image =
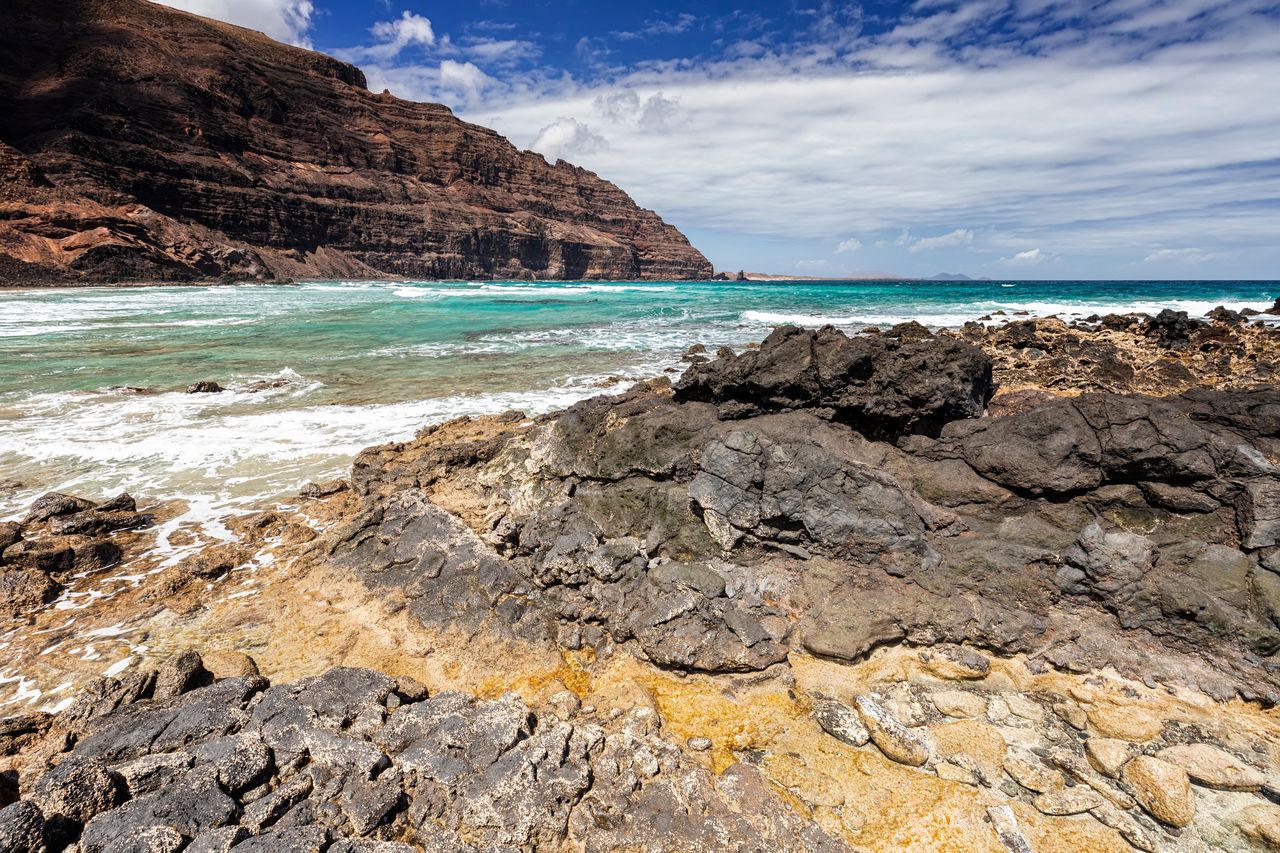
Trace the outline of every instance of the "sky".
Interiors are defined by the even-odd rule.
[[[323,51],[361,66],[373,91],[447,104],[462,118],[497,129],[517,146],[592,169],[679,228],[721,269],[824,276],[879,272],[923,277],[945,271],[992,278],[1280,278],[1280,0],[917,0],[913,2],[581,2],[577,0],[166,0],[169,5],[261,30],[274,38]]]

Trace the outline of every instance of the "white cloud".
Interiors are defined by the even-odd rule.
[[[795,263],[795,267],[799,269],[818,270],[825,268],[827,265],[827,261],[823,259],[812,259],[808,260],[800,260]]]
[[[957,255],[991,263],[1012,262],[1030,246],[1054,246],[1057,269],[1073,275],[1081,258],[1108,255],[1117,273],[1145,246],[1149,263],[1215,263],[1213,271],[1263,276],[1280,262],[1274,230],[1280,175],[1265,156],[1280,136],[1280,47],[1275,0],[917,0],[901,19],[867,33],[855,4],[810,4],[811,29],[789,41],[778,26],[731,30],[715,19],[671,18],[654,26],[656,36],[669,27],[723,32],[720,57],[645,62],[622,68],[607,39],[584,37],[576,46],[591,79],[577,79],[561,69],[529,67],[537,48],[496,40],[451,41],[437,32],[425,58],[374,60],[364,66],[371,85],[417,100],[445,100],[467,117],[521,142],[531,139],[607,177],[679,226],[749,242],[762,236],[781,246],[813,241],[784,260],[786,265],[856,233],[885,255],[936,265]],[[293,41],[306,38],[313,0],[171,0],[174,5],[241,23]]]
[[[686,32],[697,22],[698,18],[690,13],[680,13],[675,18],[668,20],[648,20],[644,27],[635,31],[613,31],[611,35],[622,40],[634,40],[649,36],[659,36],[680,34]]]
[[[660,92],[649,97],[641,107],[638,124],[641,129],[647,131],[654,131],[669,130],[675,122],[679,109],[678,100],[667,98]]]
[[[933,237],[920,238],[911,242],[908,247],[908,251],[912,253],[961,246],[972,243],[974,239],[974,232],[969,229],[957,229],[948,233]]]
[[[1177,249],[1162,249],[1147,255],[1144,259],[1145,263],[1175,262],[1189,264],[1196,264],[1203,263],[1214,258],[1213,254],[1198,248],[1181,248]]]
[[[436,36],[430,20],[422,16],[404,9],[399,19],[376,22],[370,30],[371,35],[377,40],[375,44],[355,47],[336,52],[343,58],[355,62],[385,62],[393,60],[411,46],[430,47],[436,44]]]
[[[681,227],[750,236],[837,241],[849,230],[885,242],[909,226],[900,248],[987,254],[991,261],[1049,243],[1067,259],[1108,252],[1128,263],[1135,245],[1193,245],[1218,253],[1228,246],[1275,246],[1275,209],[1265,199],[1280,197],[1280,174],[1259,159],[1280,137],[1280,44],[1273,36],[1275,18],[1249,18],[1258,3],[1216,4],[1195,25],[1142,23],[1140,4],[1123,0],[1091,2],[1100,32],[1082,33],[1062,2],[990,0],[986,17],[947,18],[913,30],[913,36],[864,36],[854,28],[759,55],[725,61],[650,63],[588,83],[557,77],[511,79],[465,116],[522,141],[533,137],[559,116],[608,127],[609,145],[579,156],[581,164],[607,177]],[[679,103],[679,124],[641,129],[632,118],[639,106],[657,94]],[[1007,11],[1025,44],[968,38],[969,29],[995,18]],[[949,5],[915,11],[913,21],[943,14]],[[954,51],[945,40],[957,31],[965,47]],[[1168,0],[1168,5],[1192,12],[1191,0]],[[1036,29],[1038,13],[1055,23]]]
[[[488,39],[478,39],[460,48],[463,52],[479,61],[501,64],[509,64],[536,58],[542,51],[531,41],[511,39],[502,40]]]
[[[607,150],[608,146],[607,140],[586,125],[572,118],[561,118],[541,129],[529,149],[542,154],[549,162]]]
[[[849,238],[839,243],[834,251],[837,253],[849,253],[856,252],[861,249],[863,245],[861,241],[856,238]]]
[[[468,103],[476,101],[486,88],[494,84],[494,80],[473,63],[450,60],[442,60],[439,69],[439,85],[442,90],[459,95]]]
[[[1039,248],[1035,248],[1017,253],[1010,257],[1001,258],[1000,262],[1005,265],[1013,267],[1030,267],[1054,260],[1058,257],[1050,252],[1046,252]]]
[[[260,31],[274,39],[306,47],[311,47],[308,37],[315,8],[312,0],[160,0],[164,5]]]

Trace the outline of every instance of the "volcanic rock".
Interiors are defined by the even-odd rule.
[[[0,615],[12,618],[19,618],[56,599],[64,587],[49,576],[46,572],[31,568],[11,568],[0,573]]]
[[[456,692],[411,700],[395,695],[395,681],[370,670],[339,669],[289,685],[269,687],[262,679],[232,680],[194,690],[169,701],[136,699],[94,720],[91,733],[36,783],[31,798],[0,813],[0,837],[20,839],[39,834],[41,812],[84,825],[79,849],[100,853],[146,842],[146,849],[308,849],[329,843],[341,850],[399,850],[387,840],[397,838],[427,849],[465,850],[462,837],[488,848],[561,849],[566,845],[600,849],[704,849],[710,840],[752,839],[772,849],[837,852],[848,849],[789,810],[751,767],[736,766],[718,778],[683,757],[675,745],[655,735],[540,719],[518,699],[483,700]],[[681,817],[691,802],[697,803],[697,819]]]
[[[212,381],[204,380],[206,381],[199,381],[187,386],[185,393],[190,394],[215,393],[220,393],[225,390],[219,383]]]
[[[748,350],[739,355],[726,354],[712,362],[692,365],[675,387],[676,400],[715,402],[722,417],[738,418],[799,409],[815,409],[836,422],[847,423],[869,437],[892,437],[914,433],[936,435],[947,421],[980,416],[994,391],[990,361],[980,350],[958,341],[906,336],[900,340],[886,336],[850,338],[829,325],[815,332],[789,326],[776,329],[757,350]]]

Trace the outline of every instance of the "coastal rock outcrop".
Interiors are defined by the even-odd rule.
[[[1280,615],[1270,555],[1280,544],[1277,421],[1280,394],[1273,388],[1193,392],[1167,399],[1103,393],[1056,401],[998,418],[975,418],[991,392],[989,366],[980,352],[941,337],[897,342],[783,328],[756,351],[691,366],[674,390],[655,382],[527,422],[516,417],[426,430],[416,441],[365,451],[354,466],[354,484],[366,508],[333,544],[333,559],[373,585],[392,584],[427,621],[493,626],[507,635],[592,644],[604,636],[635,642],[641,654],[660,665],[708,671],[758,670],[783,660],[792,648],[853,661],[886,643],[969,643],[1003,653],[1034,652],[1065,668],[1157,669],[1185,653],[1199,658],[1214,689],[1276,702],[1280,685],[1263,661],[1280,649]],[[881,393],[879,372],[893,376],[900,359],[950,368]]]
[[[693,365],[674,387],[678,401],[715,401],[722,417],[741,418],[773,412],[809,409],[846,424],[873,439],[914,433],[937,434],[945,423],[955,419],[980,417],[994,391],[991,361],[980,349],[953,339],[932,339],[922,327],[926,337],[877,335],[850,337],[830,326],[816,331],[789,326],[776,329],[756,350],[725,354],[714,361]]]
[[[253,675],[227,678],[164,698],[142,692],[111,706],[78,705],[53,720],[57,738],[70,736],[75,748],[53,757],[57,764],[24,785],[24,799],[0,812],[0,837],[14,849],[61,849],[73,843],[86,853],[131,850],[244,850],[441,851],[593,849],[670,851],[734,849],[732,839],[749,839],[767,849],[832,853],[851,849],[788,809],[756,769],[744,763],[717,775],[691,762],[660,731],[652,715],[635,712],[605,724],[537,714],[514,694],[488,700],[453,691],[430,695],[419,685],[366,669],[341,668],[279,686]],[[117,691],[114,679],[105,679],[89,696]]]
[[[981,411],[1008,360],[995,346],[995,369],[960,335],[904,327],[854,340],[835,330],[780,330],[752,357],[722,351],[674,383],[659,379],[532,419],[520,413],[452,421],[359,454],[349,479],[307,488],[301,504],[234,520],[241,541],[205,546],[154,573],[131,572],[89,635],[49,605],[32,604],[28,668],[70,661],[94,677],[0,725],[0,779],[7,784],[0,838],[38,845],[56,831],[98,850],[126,835],[161,849],[429,849],[986,850],[1254,853],[1276,838],[1280,623],[1280,394],[1274,386],[1197,388],[1162,397],[1092,390],[1088,373],[1071,397],[1040,390],[999,413]],[[14,555],[90,518],[136,511],[124,498],[101,505],[52,494],[0,534]],[[933,366],[927,382],[880,384],[904,358]],[[126,631],[108,678],[96,638]],[[1125,346],[1165,347],[1136,320]],[[1245,328],[1253,355],[1268,351],[1270,331]],[[1197,383],[1220,369],[1189,357]],[[99,798],[82,796],[80,779],[98,779]],[[21,684],[27,697],[61,676]],[[1053,349],[1053,327],[1030,330]],[[147,531],[95,533],[118,541]]]
[[[0,10],[0,283],[30,285],[141,280],[268,280],[311,277],[704,279],[712,274],[711,265],[677,230],[590,171],[517,149],[495,132],[459,120],[443,105],[410,102],[367,91],[364,75],[355,67],[321,54],[273,42],[260,34],[139,0],[73,0],[55,6],[40,0],[12,0]]]

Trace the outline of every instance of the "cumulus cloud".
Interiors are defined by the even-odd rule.
[[[459,62],[452,60],[443,60],[439,68],[439,84],[442,91],[459,95],[468,103],[476,101],[487,87],[493,85],[494,80],[477,66],[470,62]]]
[[[839,243],[834,251],[837,253],[850,253],[855,252],[861,249],[863,245],[861,241],[855,238],[848,238]]]
[[[1027,267],[1036,266],[1057,259],[1055,254],[1043,251],[1039,247],[1017,253],[1012,256],[1001,258],[1001,264],[1013,267]]]
[[[1125,0],[1099,0],[1082,19],[1066,13],[1080,4],[1029,0],[983,0],[980,9],[972,3],[917,4],[910,20],[886,35],[866,36],[857,21],[836,22],[823,35],[749,56],[694,62],[654,62],[584,80],[506,81],[473,116],[515,139],[531,139],[556,116],[609,123],[609,146],[581,156],[582,164],[610,178],[678,224],[729,233],[785,239],[837,239],[847,228],[872,237],[888,252],[968,249],[988,263],[1049,242],[1066,258],[1105,253],[1130,261],[1134,245],[1192,245],[1219,252],[1223,246],[1274,246],[1275,197],[1280,197],[1280,173],[1259,158],[1280,136],[1280,44],[1273,36],[1276,18],[1257,3],[1171,0],[1161,5],[1180,12],[1156,18]],[[630,116],[658,92],[679,103],[679,125],[642,129]],[[987,34],[986,26],[1003,19],[1017,36]],[[894,243],[905,224],[924,238]]]
[[[656,131],[669,130],[677,118],[679,107],[677,100],[665,97],[660,91],[646,99],[640,109],[637,124],[644,131]]]
[[[608,142],[603,136],[595,132],[591,128],[575,119],[562,117],[541,129],[529,149],[542,154],[550,162],[554,162],[558,159],[568,159],[608,149]]]
[[[375,23],[370,31],[376,43],[346,49],[336,52],[343,58],[356,62],[368,61],[377,63],[393,60],[410,47],[430,47],[436,44],[436,34],[429,19],[405,9],[399,18]]]
[[[312,0],[158,0],[166,5],[203,16],[213,18],[262,32],[274,39],[306,47],[312,47],[308,37],[315,9]]]
[[[944,248],[961,246],[972,243],[974,239],[974,232],[970,229],[957,229],[948,233],[932,237],[919,238],[909,242],[908,251],[912,253],[916,253]]]

